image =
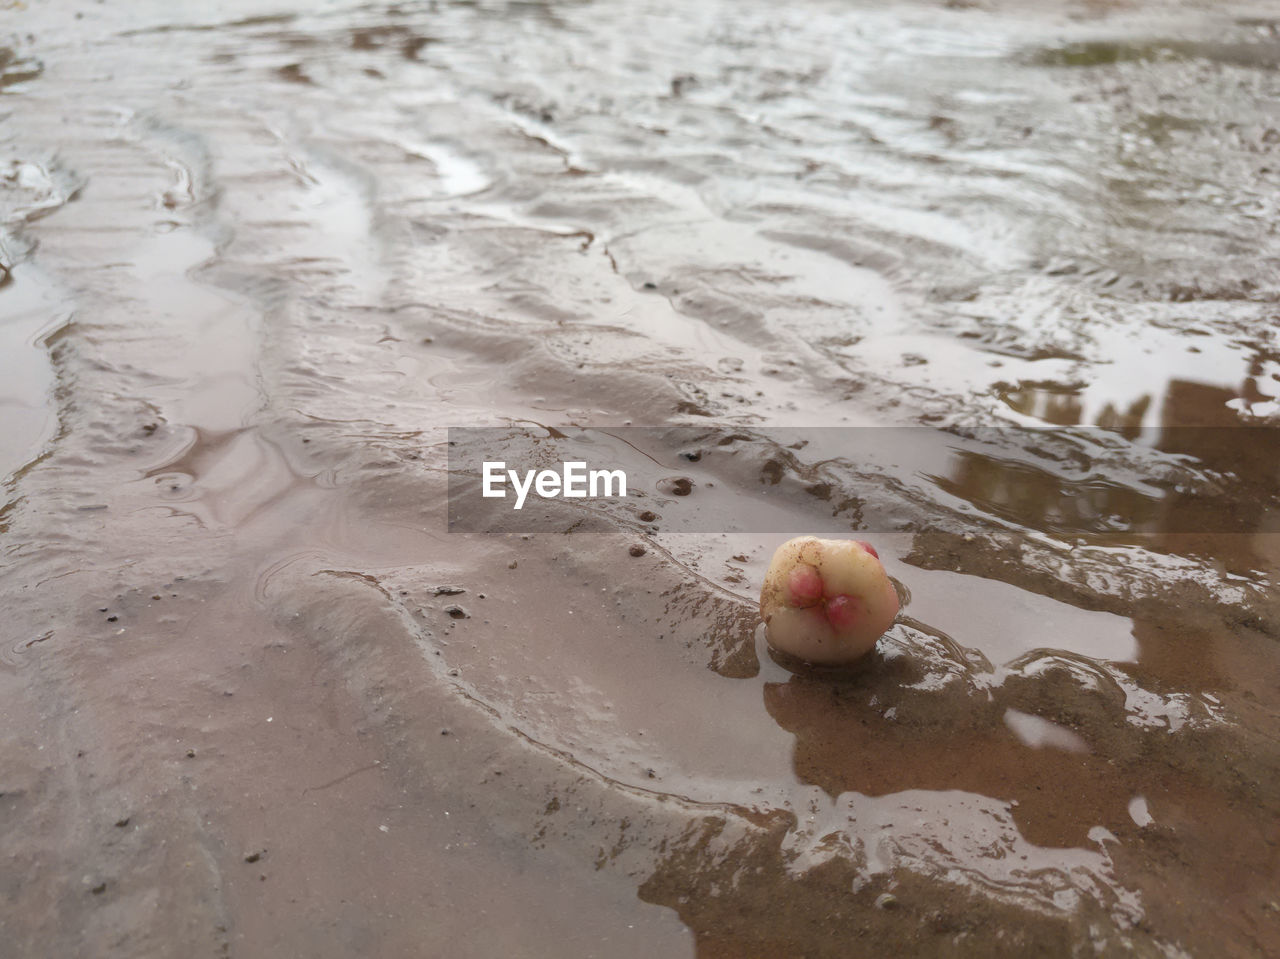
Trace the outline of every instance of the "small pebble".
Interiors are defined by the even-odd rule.
[[[657,485],[659,490],[678,496],[687,496],[692,492],[693,486],[693,481],[686,477],[668,477],[659,481]]]
[[[636,543],[629,548],[629,554],[633,557],[639,557],[645,555],[646,551],[645,547]]]
[[[638,517],[642,522],[652,522],[659,518],[657,514],[650,510],[645,511],[640,513]]]
[[[444,608],[444,612],[450,617],[454,619],[459,619],[468,618],[468,614],[463,607],[456,605],[452,605]]]

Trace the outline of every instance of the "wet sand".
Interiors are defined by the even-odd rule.
[[[1204,956],[1280,954],[1280,532],[1279,378],[1276,216],[1280,19],[1250,5],[601,3],[217,5],[30,3],[4,11],[0,137],[0,598],[0,956]],[[678,501],[662,486],[590,528],[493,535],[449,529],[448,427],[695,426],[732,438],[714,453],[670,465],[692,485]],[[777,517],[804,533],[815,503],[873,539],[904,600],[900,619],[860,670],[839,674],[779,664],[764,647],[754,600],[778,535],[729,530],[741,490],[769,490]],[[1002,426],[1103,427],[1026,456],[981,449],[926,468],[938,438]],[[894,461],[872,463],[828,439],[876,426],[922,437]],[[847,427],[791,443],[781,429]]]

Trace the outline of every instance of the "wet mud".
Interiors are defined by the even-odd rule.
[[[1280,953],[1280,446],[1280,252],[1274,228],[1280,191],[1280,19],[1250,4],[600,3],[11,4],[0,43],[0,567],[0,956],[34,956],[1265,956]],[[733,436],[724,446],[688,444],[633,506],[555,531],[450,531],[448,427],[703,427]],[[898,621],[857,670],[807,669],[766,649],[755,602],[777,536],[732,527],[736,490],[770,491],[774,518],[801,534],[814,503],[876,545],[903,603]],[[903,456],[871,463],[829,428],[898,427]],[[1063,428],[1030,453],[982,437],[1046,426]],[[806,443],[781,443],[775,430],[816,428]]]

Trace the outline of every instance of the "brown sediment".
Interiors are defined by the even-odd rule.
[[[0,598],[0,894],[5,954],[401,956],[1265,955],[1280,952],[1278,502],[1274,434],[1280,378],[1274,319],[1272,122],[1263,106],[1279,95],[1274,22],[1233,4],[1199,12],[1157,3],[1076,8],[603,3],[346,7],[260,16],[245,2],[218,16],[157,3],[32,7],[0,65],[7,131],[0,166],[0,476]],[[696,426],[637,500],[524,535],[450,531],[448,426]],[[780,666],[763,645],[754,596],[779,536],[732,529],[759,498],[794,535],[816,518],[874,542],[898,588],[903,615],[856,672]],[[1000,424],[1095,429],[1019,446],[973,432]],[[854,428],[896,425],[878,460]]]

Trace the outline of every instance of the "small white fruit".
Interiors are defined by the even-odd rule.
[[[852,663],[870,652],[881,635],[891,626],[899,610],[898,596],[873,547],[857,540],[827,540],[807,535],[784,543],[774,554],[761,591],[760,606],[768,642],[774,649],[814,664],[836,665]]]

